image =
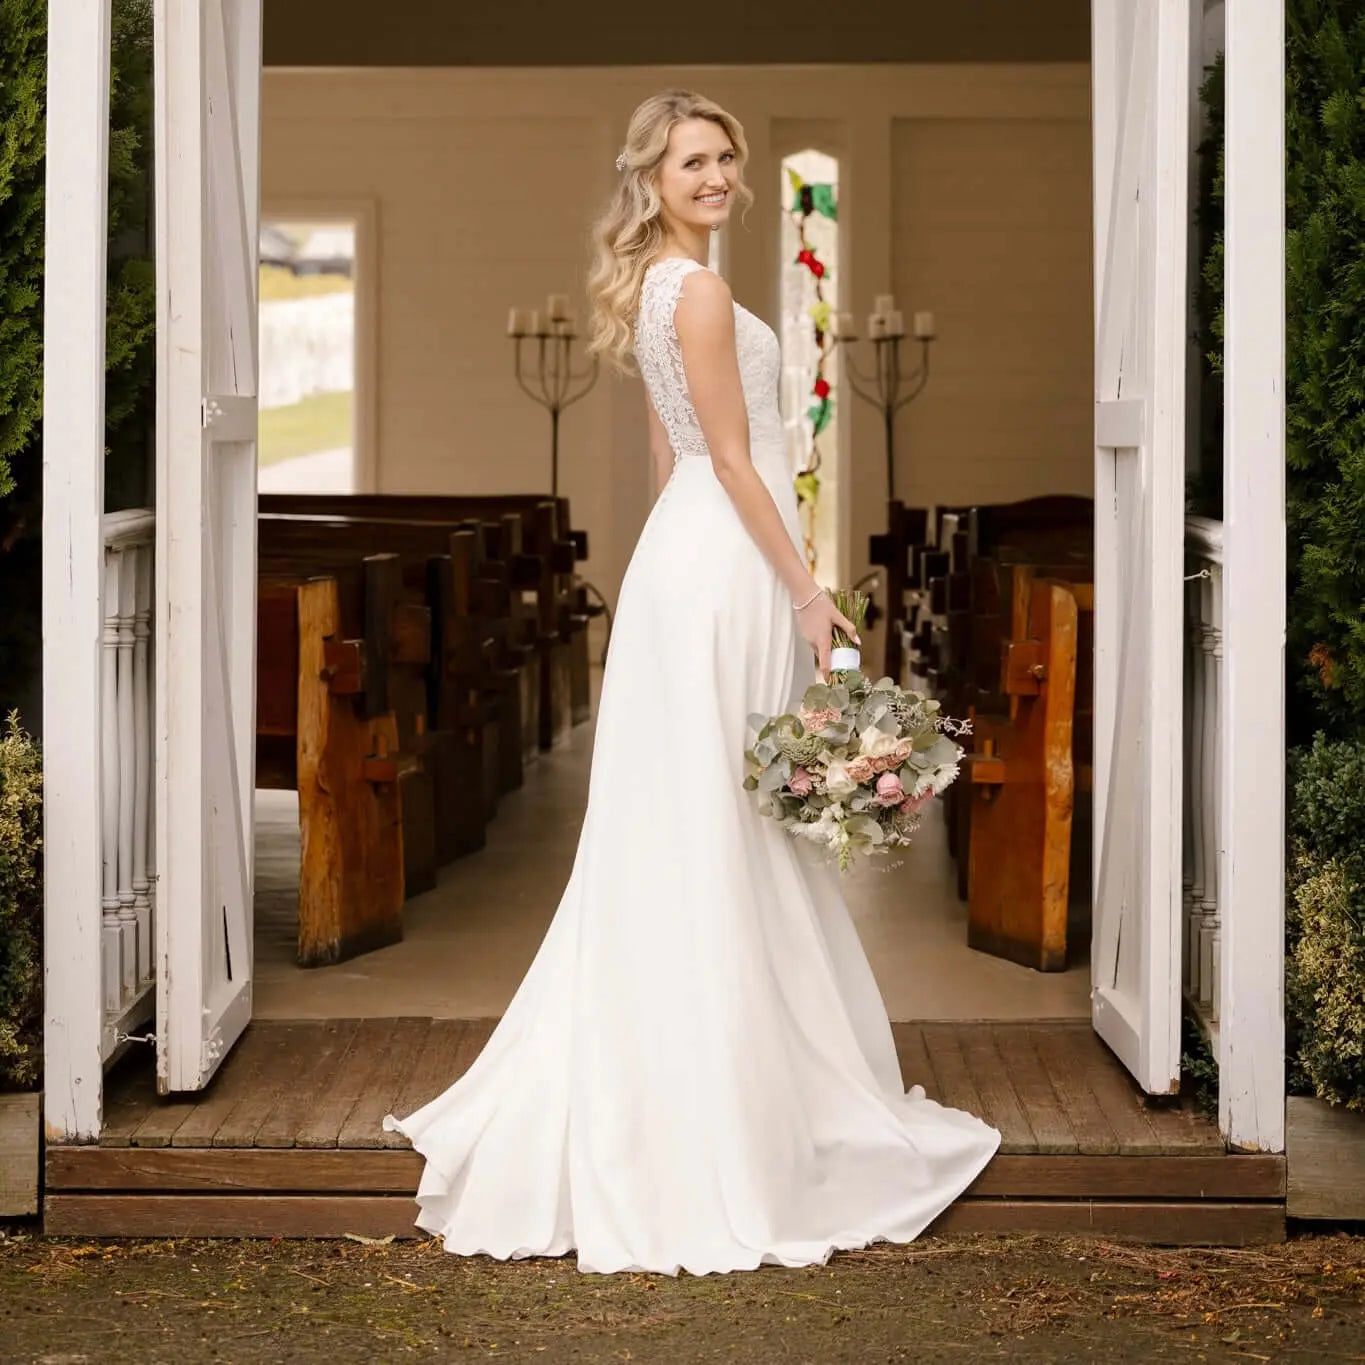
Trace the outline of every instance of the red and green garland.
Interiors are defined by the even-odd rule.
[[[811,453],[807,466],[796,474],[794,482],[798,499],[807,512],[808,522],[812,527],[820,483],[818,475],[821,459],[817,441],[832,419],[834,407],[830,384],[824,374],[826,360],[832,349],[827,343],[831,306],[824,296],[824,284],[830,268],[819,259],[807,236],[807,223],[813,213],[837,222],[837,206],[835,190],[833,185],[807,183],[790,167],[788,173],[793,195],[791,213],[801,246],[794,262],[809,269],[815,284],[815,301],[810,310],[818,356],[812,387],[813,401],[806,414],[812,425]],[[814,559],[812,536],[808,530],[806,537],[808,559]]]

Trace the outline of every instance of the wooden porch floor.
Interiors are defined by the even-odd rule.
[[[411,1236],[420,1161],[400,1136],[380,1130],[383,1114],[408,1112],[436,1095],[468,1067],[492,1031],[493,1020],[369,1019],[255,1021],[204,1094],[158,1100],[148,1058],[129,1059],[108,1078],[104,1129],[99,1146],[48,1146],[45,1162],[45,1227],[49,1234],[95,1236]],[[934,1224],[932,1232],[1078,1233],[1164,1243],[1241,1244],[1284,1239],[1284,1157],[1228,1154],[1214,1126],[1182,1102],[1148,1102],[1086,1023],[952,1023],[894,1025],[905,1083],[921,1082],[931,1097],[987,1117],[1003,1134],[1000,1152],[970,1190]]]

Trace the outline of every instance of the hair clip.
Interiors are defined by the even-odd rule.
[[[615,166],[618,172],[625,170],[627,163],[627,157],[626,153],[623,149],[618,155],[615,161]]]

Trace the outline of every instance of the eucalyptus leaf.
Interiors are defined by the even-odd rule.
[[[937,765],[951,764],[956,762],[961,751],[953,741],[939,734],[927,752],[927,758],[932,764]]]

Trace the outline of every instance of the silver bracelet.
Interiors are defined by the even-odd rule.
[[[793,609],[798,612],[803,610],[823,594],[823,589],[817,588],[816,592],[804,602]]]

